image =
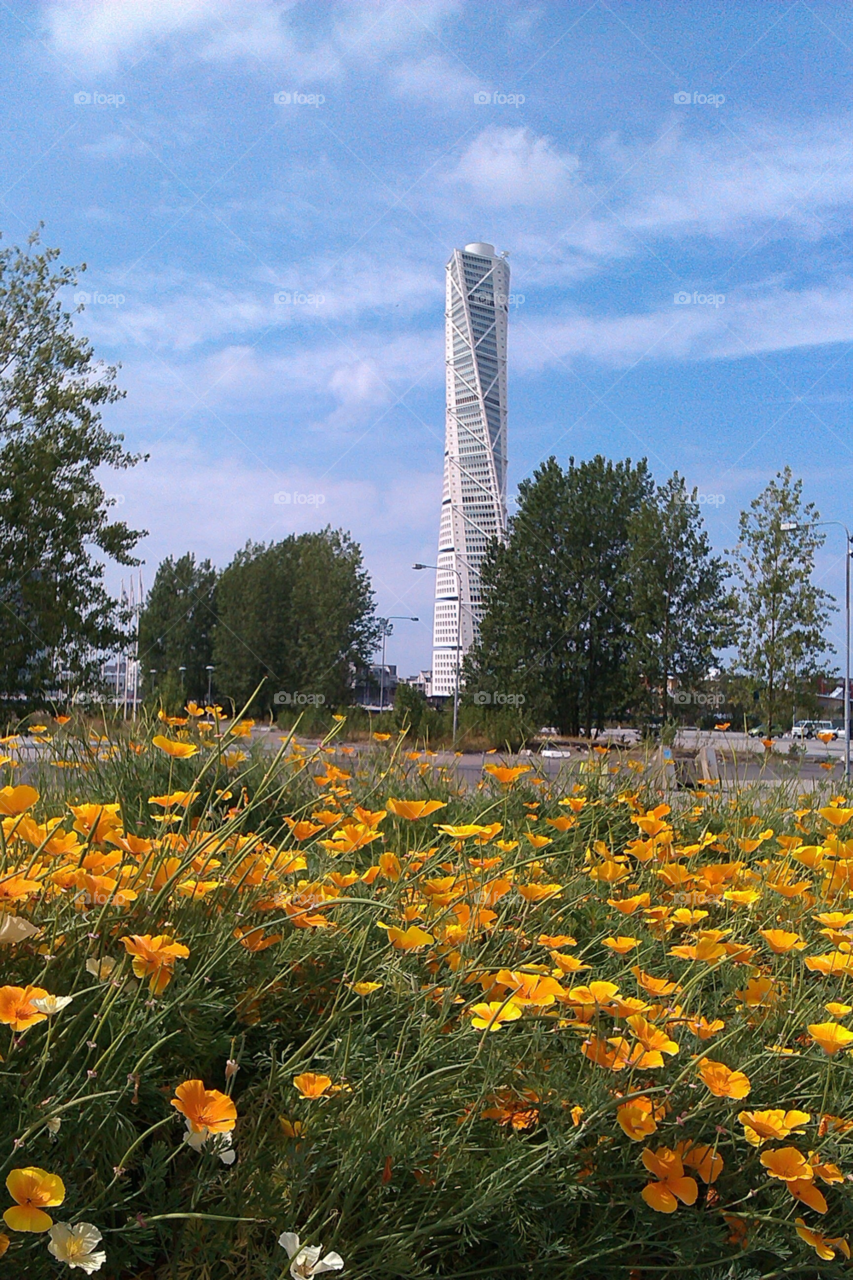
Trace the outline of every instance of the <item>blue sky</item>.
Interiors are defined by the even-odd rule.
[[[382,613],[420,615],[420,624],[399,623],[387,653],[407,674],[430,664],[432,579],[409,566],[435,558],[443,449],[443,268],[452,247],[483,238],[511,255],[509,445],[511,489],[546,456],[647,456],[660,481],[677,468],[699,491],[715,547],[735,542],[738,511],[788,462],[827,518],[850,519],[853,284],[851,273],[853,7],[832,3],[410,3],[289,4],[268,0],[51,0],[0,5],[5,83],[0,226],[7,241],[18,242],[42,219],[45,241],[88,268],[80,286],[91,298],[79,322],[105,360],[121,360],[126,399],[107,420],[151,460],[112,482],[124,518],[151,531],[142,546],[148,584],[161,557],[191,549],[223,566],[247,539],[267,540],[333,522],[361,542]],[[843,582],[843,546],[831,530],[819,577],[837,595]]]

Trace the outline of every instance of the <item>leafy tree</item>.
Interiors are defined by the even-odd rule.
[[[124,619],[104,585],[105,559],[136,565],[132,552],[142,533],[109,518],[115,500],[106,494],[96,473],[101,467],[128,468],[140,459],[124,450],[123,438],[103,427],[100,409],[123,398],[114,381],[116,369],[96,361],[89,341],[74,332],[72,313],[63,309],[60,293],[78,281],[75,268],[55,265],[60,250],[39,248],[39,233],[31,235],[26,249],[8,248],[0,252],[0,696],[33,698],[61,683],[78,684],[91,678],[103,653],[121,645]]]
[[[423,691],[416,687],[400,680],[396,687],[394,702],[394,717],[395,725],[398,730],[406,729],[412,737],[417,738],[421,731],[421,727],[429,709],[429,705]]]
[[[695,490],[688,491],[684,479],[676,472],[664,485],[657,487],[652,501],[642,503],[631,522],[633,556],[631,609],[634,633],[633,657],[639,679],[652,706],[667,720],[672,710],[668,682],[674,675],[688,691],[704,681],[716,659],[716,650],[730,641],[731,629],[731,605],[723,559],[712,555]]]
[[[504,544],[491,544],[482,571],[484,613],[479,640],[466,659],[466,683],[469,691],[524,695],[526,714],[535,712],[541,721],[575,734],[623,710],[633,693],[630,653],[632,641],[632,534],[636,512],[652,500],[653,484],[645,461],[614,463],[600,456],[576,465],[573,458],[565,472],[552,457],[519,486],[519,504]]]
[[[379,636],[369,576],[363,567],[361,550],[346,533],[328,528],[320,532],[295,535],[269,545],[248,543],[221,575],[218,588],[218,617],[214,634],[214,683],[219,695],[242,706],[264,680],[255,706],[265,709],[319,705],[336,706],[349,701],[353,670],[368,663]]]
[[[197,562],[193,553],[188,553],[176,560],[169,556],[160,564],[140,618],[139,637],[139,660],[144,681],[152,668],[157,670],[156,687],[182,698],[204,699],[208,684],[207,666],[213,663],[213,631],[216,618],[216,595],[217,573],[209,560]]]
[[[755,682],[763,718],[770,727],[780,721],[784,705],[794,697],[797,683],[818,674],[822,658],[833,649],[824,636],[833,608],[830,595],[812,581],[815,553],[824,543],[825,535],[813,526],[821,519],[815,504],[802,501],[802,480],[794,480],[790,467],[785,467],[740,516],[738,543],[729,560],[736,585],[738,662],[740,671]]]

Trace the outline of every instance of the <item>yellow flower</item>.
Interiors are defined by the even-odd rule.
[[[39,793],[32,786],[20,785],[15,787],[7,786],[0,789],[0,814],[7,816],[18,816],[34,805],[39,800]]]
[[[304,1098],[313,1099],[324,1096],[332,1086],[332,1079],[326,1075],[309,1072],[298,1074],[293,1080],[293,1085]]]
[[[46,1232],[53,1226],[53,1220],[43,1209],[62,1204],[65,1198],[65,1187],[61,1178],[38,1167],[27,1167],[12,1170],[6,1180],[6,1186],[16,1204],[5,1211],[3,1220],[10,1229],[23,1232]]]
[[[199,750],[198,746],[192,743],[176,741],[157,734],[152,740],[152,744],[171,757],[176,758],[188,758],[194,756]]]
[[[616,937],[611,936],[603,940],[603,945],[607,947],[619,955],[625,955],[635,948],[640,945],[640,940],[634,937],[620,935]]]
[[[792,1133],[799,1134],[803,1126],[811,1120],[810,1113],[797,1110],[771,1109],[767,1110],[750,1111],[746,1110],[739,1113],[738,1119],[744,1127],[744,1136],[751,1145],[758,1146],[769,1140],[783,1140]]]
[[[837,1022],[830,1021],[818,1024],[812,1024],[808,1025],[808,1031],[813,1041],[819,1045],[827,1055],[833,1056],[841,1050],[850,1046],[853,1041],[853,1032]]]
[[[499,1030],[503,1024],[518,1020],[522,1015],[522,1008],[512,1000],[476,1003],[472,1008],[472,1025],[476,1028],[493,1032]]]

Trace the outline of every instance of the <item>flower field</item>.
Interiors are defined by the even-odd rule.
[[[0,1146],[6,1195],[0,1276],[87,1274],[142,1280],[268,1280],[336,1273],[357,1277],[666,1277],[690,1269],[717,1278],[849,1275],[853,1144],[853,808],[845,796],[765,788],[731,797],[707,790],[661,796],[642,764],[600,751],[559,784],[488,755],[478,789],[461,795],[428,755],[380,734],[369,752],[284,738],[277,753],[251,745],[249,721],[231,726],[192,704],[186,716],[116,730],[49,721],[4,741],[0,891],[0,1070],[3,1082]],[[18,750],[24,737],[39,743],[35,763]]]

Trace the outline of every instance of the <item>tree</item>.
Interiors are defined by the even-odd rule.
[[[216,619],[216,599],[217,573],[209,560],[196,562],[194,554],[188,553],[176,560],[169,556],[160,564],[140,618],[139,633],[139,661],[144,680],[152,667],[157,671],[156,688],[174,690],[178,698],[205,699],[208,683],[207,666],[213,663],[213,632]]]
[[[231,698],[238,707],[250,699],[259,684],[264,683],[255,705],[264,709],[345,704],[349,699],[354,668],[368,664],[379,637],[370,578],[363,567],[360,549],[344,531],[326,530],[293,536],[269,545],[248,543],[223,572],[218,585],[218,617],[214,634],[214,683],[220,697]]]
[[[96,473],[100,467],[128,468],[140,459],[124,450],[123,437],[104,428],[99,410],[123,397],[115,384],[116,369],[96,361],[89,342],[74,332],[72,314],[62,308],[61,291],[77,283],[75,268],[54,266],[59,249],[37,250],[39,235],[30,236],[27,249],[9,248],[0,252],[0,697],[32,700],[62,684],[76,685],[91,679],[104,652],[116,649],[124,639],[122,614],[104,587],[105,559],[135,565],[132,551],[142,533],[109,518],[116,499],[107,496]]]
[[[507,541],[490,545],[482,571],[483,616],[478,642],[466,659],[466,686],[476,694],[524,695],[525,711],[574,734],[625,709],[634,692],[630,652],[632,641],[632,529],[637,512],[652,500],[653,484],[646,463],[614,462],[598,456],[577,466],[572,458],[565,472],[553,457],[519,486],[518,510],[510,522]]]
[[[730,641],[731,629],[731,607],[723,559],[712,555],[695,490],[688,492],[684,479],[676,473],[663,485],[656,488],[653,501],[643,503],[630,523],[633,551],[632,584],[633,650],[638,675],[655,709],[668,719],[671,709],[669,682],[674,675],[684,687],[703,681],[716,660],[716,650]]]
[[[814,676],[820,670],[820,660],[833,649],[824,636],[833,609],[830,594],[812,582],[815,553],[823,544],[826,537],[813,526],[821,519],[815,504],[802,502],[802,480],[794,480],[790,467],[785,467],[740,516],[738,544],[730,556],[730,567],[736,583],[738,664],[743,674],[755,683],[763,716],[770,730],[781,719],[783,702],[794,698],[798,681]]]

